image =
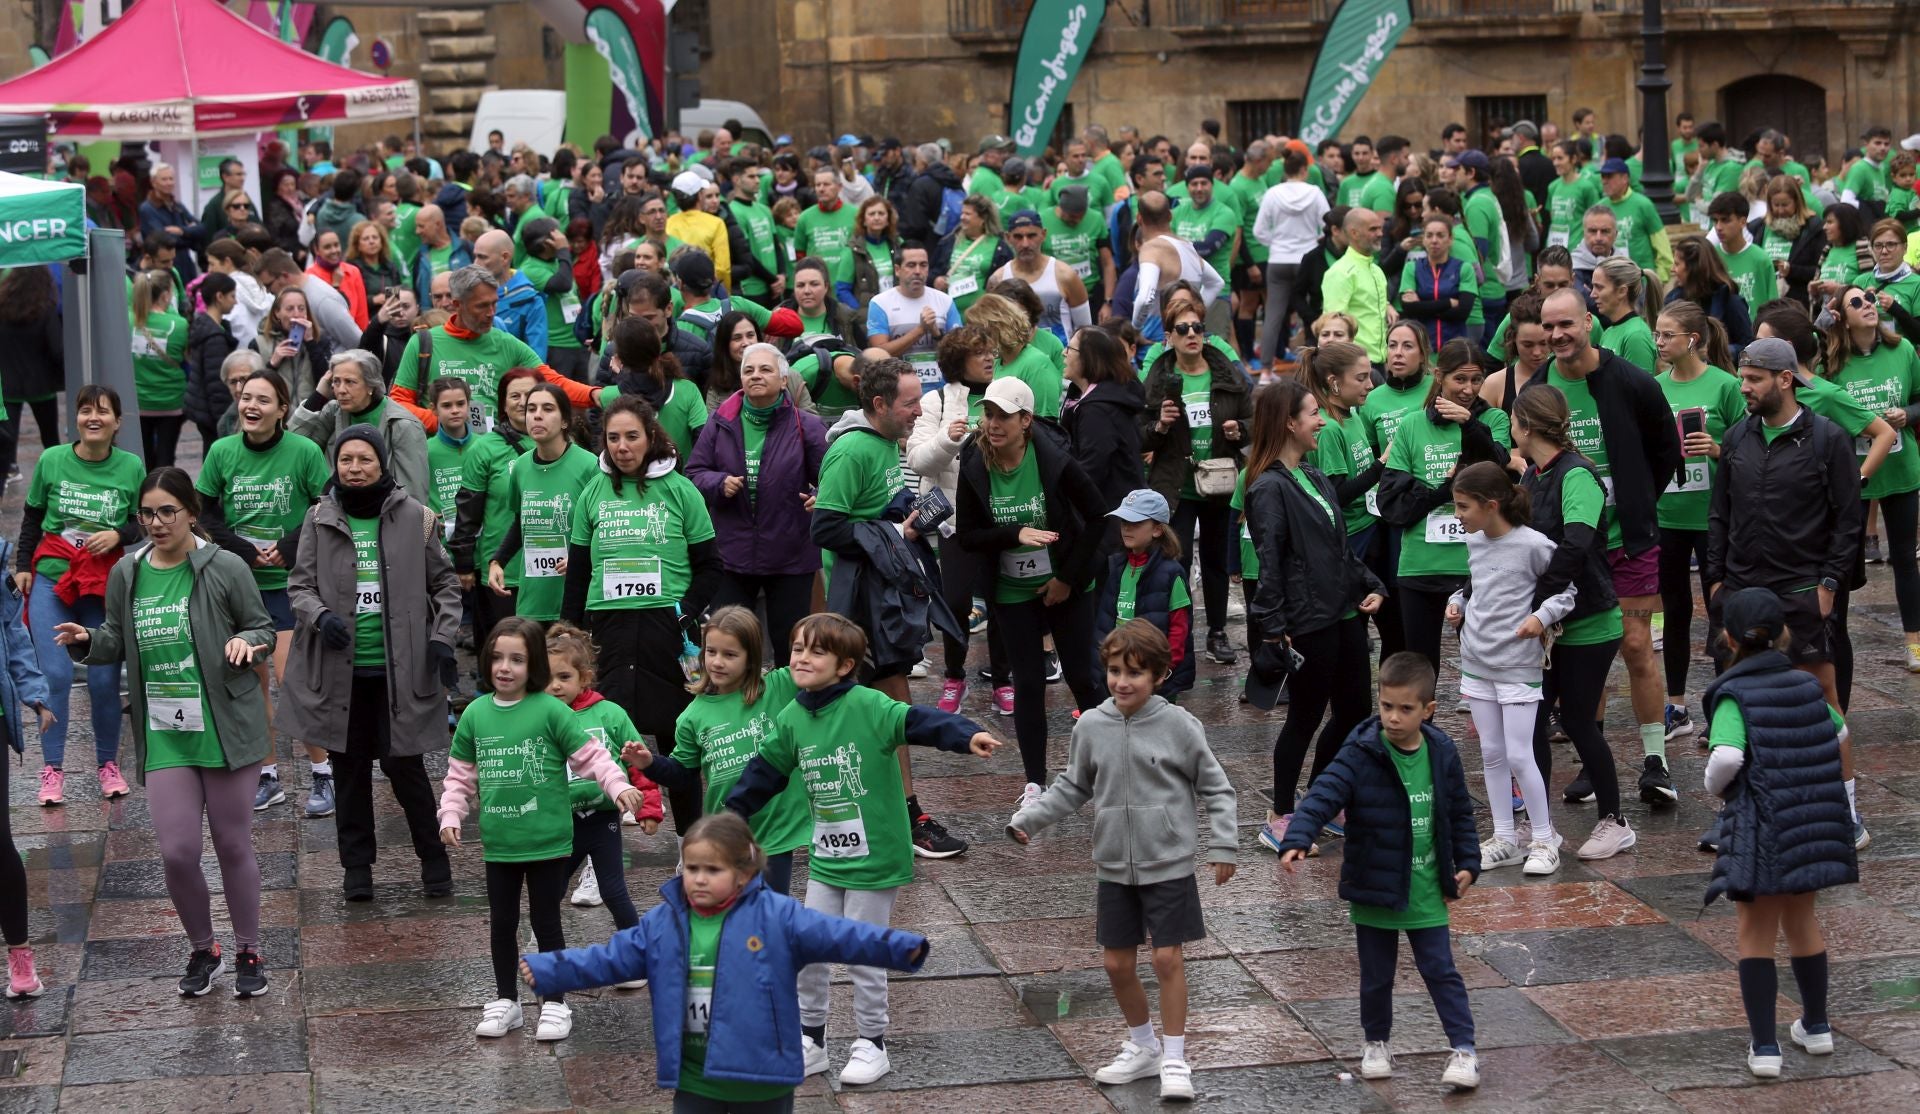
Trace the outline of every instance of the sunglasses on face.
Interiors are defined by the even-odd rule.
[[[1172,331],[1175,335],[1184,336],[1202,335],[1205,331],[1204,323],[1185,322],[1172,326]]]
[[[1861,309],[1865,308],[1870,304],[1870,300],[1863,296],[1856,295],[1846,300],[1846,306],[1851,309]]]

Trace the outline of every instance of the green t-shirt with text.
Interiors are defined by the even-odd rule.
[[[777,734],[762,748],[762,756],[775,771],[801,781],[808,799],[814,829],[808,858],[810,878],[847,890],[889,890],[913,881],[914,861],[908,813],[895,751],[906,742],[905,729],[908,706],[872,688],[855,686],[816,711],[795,700],[776,716]]]
[[[59,534],[76,547],[84,544],[87,535],[108,529],[119,530],[132,516],[137,493],[148,472],[139,457],[114,445],[102,461],[91,461],[80,456],[74,442],[45,448],[34,468],[26,498],[27,506],[44,508],[43,529],[46,534]],[[45,557],[35,564],[36,574],[57,579],[68,571],[68,561]]]
[[[815,509],[838,512],[855,521],[875,521],[906,485],[898,446],[869,430],[853,429],[834,438],[829,444],[820,466]],[[830,550],[823,550],[823,562],[827,579],[831,578],[836,555]]]
[[[1880,416],[1890,409],[1903,408],[1920,398],[1920,359],[1909,341],[1902,339],[1887,343],[1883,335],[1871,354],[1850,353],[1839,373],[1831,379],[1873,416]],[[1861,498],[1869,500],[1920,490],[1920,455],[1912,426],[1898,430],[1893,447],[1873,476],[1862,484]],[[1856,456],[1864,461],[1870,444],[1865,437],[1856,437]]]
[[[1013,470],[1003,472],[992,464],[988,466],[990,514],[995,525],[1026,527],[1044,530],[1048,527],[1046,498],[1039,475],[1036,452],[1029,446]],[[1048,546],[1022,546],[1005,550],[997,555],[998,571],[995,581],[995,601],[1001,603],[1031,602],[1053,576],[1053,566]]]
[[[1450,477],[1461,450],[1462,429],[1455,423],[1435,423],[1424,409],[1403,416],[1384,464],[1388,470],[1406,473],[1428,489],[1438,490]],[[1404,528],[1398,576],[1467,576],[1466,532],[1449,501],[1432,509],[1423,521]],[[1498,408],[1490,408],[1474,419],[1487,427],[1501,447],[1510,447],[1508,414]]]
[[[478,433],[490,430],[497,413],[496,394],[500,377],[508,371],[522,367],[534,368],[544,364],[544,360],[522,341],[501,329],[493,328],[475,338],[463,339],[448,336],[444,325],[431,329],[431,367],[427,382],[450,375],[468,383],[472,403],[472,423]],[[393,387],[414,389],[417,397],[426,388],[420,377],[419,338],[418,333],[408,340]]]
[[[357,667],[380,667],[386,665],[386,648],[383,624],[384,597],[381,572],[382,566],[379,538],[379,519],[348,516],[347,520],[355,552],[355,599],[353,664]]]
[[[1406,792],[1410,811],[1412,841],[1408,901],[1403,911],[1356,903],[1349,909],[1352,923],[1382,929],[1412,930],[1443,926],[1449,921],[1435,853],[1433,819],[1435,790],[1429,749],[1424,737],[1412,752],[1404,751],[1387,739],[1382,732],[1381,739]]]
[[[488,862],[527,862],[567,857],[573,850],[573,818],[567,759],[590,742],[568,705],[544,692],[535,692],[504,708],[493,694],[477,699],[463,712],[453,735],[450,758],[475,765],[478,797],[475,813],[483,841],[483,859]]]
[[[706,503],[690,480],[676,470],[643,482],[623,476],[616,491],[613,477],[602,471],[593,476],[574,504],[570,543],[589,546],[591,567],[586,608],[590,610],[630,610],[679,606],[691,585],[690,547],[713,539],[716,535]]]
[[[1656,377],[1671,410],[1677,415],[1682,411],[1697,408],[1703,410],[1706,431],[1717,445],[1723,440],[1725,431],[1746,415],[1737,377],[1722,369],[1708,365],[1697,377],[1684,381],[1676,380],[1670,371]],[[1709,456],[1687,457],[1658,500],[1657,515],[1661,528],[1692,531],[1707,531],[1712,479],[1718,463]]]
[[[189,328],[186,318],[167,310],[157,309],[150,313],[144,326],[130,322],[135,391],[139,410],[153,412],[176,411],[183,406],[186,389],[186,380],[183,365]]]
[[[201,494],[221,500],[221,510],[228,526],[257,549],[265,549],[300,531],[307,512],[332,479],[323,450],[309,438],[282,432],[272,447],[261,451],[250,444],[243,433],[217,439],[207,452],[195,487]],[[266,591],[286,588],[289,568],[254,566],[252,571],[257,586]]]
[[[163,570],[153,567],[150,555],[139,560],[133,592],[134,637],[147,704],[146,745],[143,774],[161,769],[191,767],[225,770],[227,763],[204,692],[205,680],[198,666],[189,616],[189,602],[196,578],[189,560]]]
[[[560,618],[566,580],[564,567],[576,502],[589,483],[601,474],[597,455],[569,442],[556,461],[542,462],[536,449],[518,457],[509,470],[509,505],[514,508],[521,531],[521,570],[515,614],[547,623]],[[491,562],[493,553],[487,553],[484,560]]]
[[[787,668],[778,668],[763,676],[763,693],[753,705],[747,705],[741,692],[696,695],[677,720],[671,757],[682,766],[699,772],[704,782],[703,809],[711,815],[723,811],[728,796],[751,760],[775,738],[777,717],[794,700],[797,689]],[[749,821],[755,840],[769,856],[807,847],[812,837],[812,817],[802,780],[793,778],[786,789]]]
[[[853,263],[851,244],[855,229],[856,209],[842,202],[831,213],[816,206],[802,212],[795,227],[795,250],[797,255],[817,257],[827,264],[830,282],[835,284],[853,281]]]
[[[515,460],[530,449],[530,442],[521,440],[522,449],[517,450],[498,433],[475,434],[461,460],[460,489],[484,494],[484,511],[473,555],[475,570],[484,576],[488,562],[503,541],[513,515],[511,484],[511,467]],[[517,587],[521,577],[524,553],[516,553],[505,569],[509,587]]]
[[[1564,524],[1579,524],[1597,530],[1603,517],[1609,521],[1609,533],[1614,537],[1610,547],[1619,546],[1617,518],[1607,509],[1607,495],[1592,474],[1581,468],[1570,468],[1564,474],[1561,491],[1562,520]],[[1622,611],[1616,606],[1606,611],[1565,621],[1559,641],[1569,645],[1594,645],[1621,638],[1623,634]]]
[[[1740,252],[1730,254],[1723,248],[1717,249],[1721,260],[1750,310],[1779,297],[1778,278],[1773,257],[1762,247],[1747,243]]]

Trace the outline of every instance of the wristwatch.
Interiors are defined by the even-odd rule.
[[[1840,587],[1839,583],[1835,578],[1827,577],[1820,580],[1819,587],[1824,589],[1831,593],[1837,593]]]

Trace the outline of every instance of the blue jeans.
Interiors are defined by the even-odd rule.
[[[55,716],[54,728],[40,735],[45,764],[62,767],[67,736],[71,694],[75,665],[66,648],[54,643],[55,625],[72,621],[93,629],[104,622],[104,600],[97,596],[81,597],[71,609],[54,592],[55,579],[35,574],[29,597],[29,628],[34,647],[50,689],[49,705]],[[122,719],[119,685],[122,665],[116,663],[86,667],[97,762],[117,761]],[[131,630],[121,634],[130,640]]]
[[[1475,1032],[1466,990],[1452,958],[1448,925],[1404,931],[1414,960],[1432,998],[1451,1047],[1472,1052]],[[1392,1028],[1393,996],[1400,931],[1355,924],[1361,984],[1360,1005],[1363,1030],[1367,1041],[1388,1041]]]

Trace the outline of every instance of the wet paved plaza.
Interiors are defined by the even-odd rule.
[[[1861,667],[1852,710],[1861,809],[1874,836],[1857,886],[1823,896],[1837,1054],[1810,1059],[1783,1039],[1796,1007],[1782,1001],[1784,1078],[1761,1085],[1746,1072],[1730,907],[1700,908],[1711,860],[1693,846],[1711,814],[1698,748],[1683,740],[1670,753],[1681,801],[1660,813],[1628,800],[1639,847],[1613,860],[1583,865],[1568,851],[1558,875],[1532,880],[1511,869],[1487,875],[1453,911],[1455,950],[1477,1018],[1483,1087],[1454,1097],[1438,1086],[1445,1042],[1410,961],[1402,961],[1395,1039],[1400,1074],[1390,1083],[1359,1083],[1358,976],[1345,905],[1335,898],[1340,843],[1288,876],[1256,842],[1280,719],[1237,703],[1237,671],[1204,663],[1187,706],[1208,725],[1210,742],[1239,791],[1241,871],[1227,886],[1200,885],[1211,937],[1187,952],[1193,1011],[1188,1049],[1201,1105],[1215,1111],[1391,1111],[1400,1110],[1789,1112],[1920,1107],[1920,766],[1914,762],[1920,680],[1904,673],[1888,572],[1879,566],[1853,614]],[[110,807],[100,802],[92,770],[71,770],[64,809],[34,804],[37,746],[8,768],[13,827],[29,872],[32,939],[48,994],[29,1005],[0,1004],[0,1111],[667,1110],[672,1097],[656,1089],[647,991],[576,995],[574,1036],[553,1046],[534,1042],[531,1026],[497,1042],[472,1037],[480,1004],[492,996],[479,845],[455,853],[456,896],[424,900],[398,808],[382,789],[375,901],[344,902],[332,820],[304,820],[306,765],[283,736],[278,747],[290,802],[256,815],[255,840],[265,884],[263,951],[273,984],[264,998],[233,1000],[229,974],[209,997],[184,1001],[173,988],[188,951],[168,901],[142,790]],[[927,968],[891,983],[891,1075],[856,1092],[814,1076],[800,1092],[801,1111],[1134,1111],[1158,1106],[1154,1081],[1103,1089],[1089,1080],[1126,1035],[1094,945],[1089,816],[1079,815],[1021,849],[1001,832],[1021,786],[1012,746],[989,762],[921,751],[914,757],[920,802],[975,847],[958,860],[919,863],[894,920],[932,938]],[[645,908],[674,867],[672,837],[627,830],[628,882]],[[1640,759],[1617,673],[1611,740],[1629,786]],[[612,930],[605,908],[564,910],[568,942],[597,942]],[[1470,788],[1479,795],[1478,748],[1446,699],[1439,722],[1461,741]],[[828,1037],[837,1072],[852,1034],[850,1001],[840,986]],[[1053,767],[1062,765],[1070,726],[1064,688],[1050,688]],[[1010,741],[1011,729],[976,684],[964,710]],[[1592,806],[1564,806],[1555,819],[1576,846],[1593,821]],[[24,483],[10,484],[0,528],[15,535]],[[1556,746],[1554,790],[1572,774],[1571,748]],[[84,686],[74,692],[76,735],[84,735]],[[915,683],[916,699],[933,701],[938,679]]]

